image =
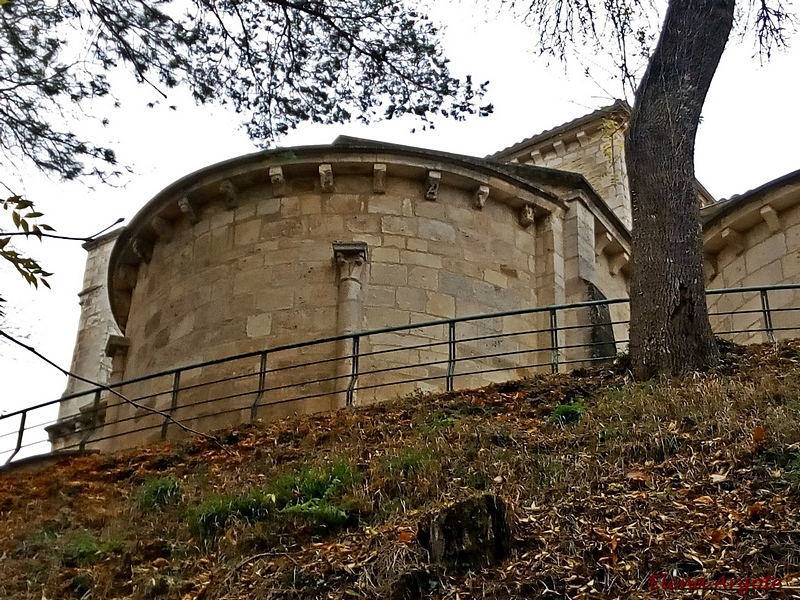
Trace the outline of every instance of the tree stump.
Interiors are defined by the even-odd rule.
[[[421,545],[430,553],[431,561],[460,570],[473,570],[490,565],[508,556],[511,544],[511,515],[506,504],[500,497],[487,494],[465,500],[429,517],[419,524],[418,539]]]

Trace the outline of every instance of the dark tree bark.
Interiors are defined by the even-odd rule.
[[[630,126],[626,135],[626,159],[633,211],[630,352],[634,375],[639,379],[703,369],[717,362],[717,350],[709,322],[706,304],[700,215],[694,175],[694,145],[703,104],[732,27],[734,15],[734,0],[671,0],[658,44],[637,92]]]

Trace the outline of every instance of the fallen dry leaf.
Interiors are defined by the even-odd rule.
[[[650,476],[645,472],[639,469],[635,469],[626,473],[626,478],[633,482],[638,482],[646,484],[650,483]]]

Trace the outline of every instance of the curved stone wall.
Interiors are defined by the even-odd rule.
[[[478,165],[410,156],[333,155],[317,153],[276,166],[272,161],[236,168],[217,167],[174,185],[145,207],[121,237],[112,255],[109,284],[112,308],[129,341],[123,369],[114,376],[126,380],[185,365],[338,334],[553,303],[553,289],[563,286],[564,240],[559,226],[567,207],[559,198],[557,181],[533,184]],[[258,360],[252,358],[237,364],[214,365],[183,374],[179,398],[173,398],[171,377],[126,386],[125,395],[145,398],[145,406],[167,411],[194,428],[208,429],[249,419]],[[350,349],[334,342],[320,347],[299,349],[270,359],[267,392],[256,416],[266,418],[293,412],[323,410],[342,405]],[[386,384],[412,377],[429,378],[429,389],[443,389],[448,347],[412,348],[423,343],[447,341],[447,329],[441,326],[373,337],[361,347],[358,403],[387,397]],[[476,385],[533,372],[525,366],[550,360],[549,342],[550,333],[530,333],[513,338],[469,341],[469,337],[548,328],[547,314],[465,324],[458,331],[460,358],[490,353],[498,357],[460,363],[458,369],[489,371],[459,380],[461,386]],[[106,422],[124,420],[110,434],[154,427],[162,418],[122,403],[110,410]],[[365,261],[356,267],[352,256],[336,259],[334,243],[362,243]],[[153,430],[126,438],[126,445],[158,437],[161,431]],[[192,383],[232,377],[237,380],[191,389]],[[391,387],[390,394],[409,392],[427,384]],[[284,402],[290,395],[308,396],[303,402]],[[299,369],[295,365],[322,360],[327,362]],[[402,366],[401,372],[385,373],[384,369]]]

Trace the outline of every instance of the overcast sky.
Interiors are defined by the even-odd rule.
[[[508,18],[494,20],[481,17],[455,22],[450,17],[444,40],[454,74],[472,73],[476,81],[490,80],[490,100],[496,108],[492,116],[459,122],[443,121],[433,130],[421,131],[419,122],[404,119],[371,125],[305,126],[280,141],[282,146],[329,143],[342,134],[473,155],[482,156],[604,106],[623,94],[619,85],[592,59],[574,60],[569,69],[537,59],[531,32]],[[120,160],[135,170],[116,188],[95,184],[95,190],[78,183],[65,184],[29,171],[16,180],[20,190],[46,214],[45,221],[65,235],[90,235],[121,217],[128,219],[164,186],[195,170],[222,160],[257,150],[240,128],[236,115],[219,108],[196,108],[187,94],[177,90],[154,110],[145,106],[158,98],[153,91],[125,86],[120,109],[111,114],[112,125],[101,133],[111,137]],[[697,143],[696,168],[697,177],[717,199],[746,191],[800,167],[797,144],[800,139],[800,121],[797,117],[799,52],[795,49],[776,55],[762,67],[751,46],[731,40],[707,99]],[[78,298],[86,255],[77,242],[48,241],[43,244],[29,242],[24,246],[54,274],[51,280],[53,290],[32,291],[3,265],[0,269],[3,296],[8,300],[6,329],[68,368],[78,322]],[[59,397],[65,388],[65,378],[45,364],[0,340],[0,411],[7,411]],[[583,76],[584,67],[590,67],[591,77]],[[178,106],[177,112],[168,110],[169,103]],[[468,7],[456,13],[466,16]]]

